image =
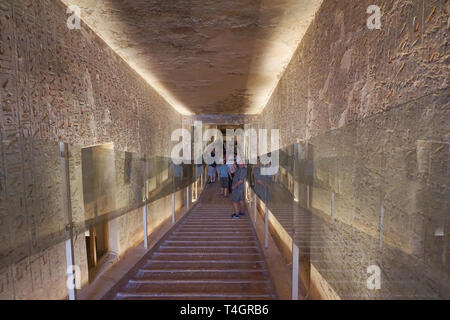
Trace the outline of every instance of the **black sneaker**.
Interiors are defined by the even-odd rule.
[[[239,212],[239,216],[241,216],[245,215],[245,212]]]
[[[230,217],[233,219],[237,219],[241,216],[240,215],[235,213]]]

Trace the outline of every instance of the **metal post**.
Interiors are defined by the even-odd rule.
[[[143,217],[144,237],[144,248],[148,250],[148,234],[147,215],[147,197],[148,193],[147,188],[147,166],[146,157],[144,154],[144,195],[143,199],[144,203],[143,210]]]
[[[143,207],[143,217],[144,235],[144,248],[147,249],[148,249],[148,235],[147,218],[147,204],[145,203]]]
[[[74,282],[69,284],[67,280],[67,284],[69,300],[76,300],[76,291],[75,284],[80,282],[75,277],[80,275],[75,272],[76,268],[74,255],[73,234],[73,224],[71,204],[70,184],[69,163],[69,152],[67,143],[59,142],[60,150],[60,166],[62,179],[63,195],[64,209],[66,217],[66,238],[65,242],[67,274],[68,280],[73,279]]]
[[[298,217],[298,210],[295,199],[298,199],[296,193],[296,189],[295,187],[296,183],[296,179],[295,179],[297,172],[296,160],[298,156],[299,147],[298,143],[294,144],[293,157],[293,194],[294,198],[293,207],[293,218],[292,222],[294,227],[293,231],[292,242],[292,292],[291,296],[292,300],[298,300],[298,282],[299,260],[299,247],[295,244],[296,236],[296,230],[295,228]]]
[[[203,189],[207,183],[207,173],[206,175],[207,170],[205,169],[203,172]],[[206,168],[206,166],[204,167]]]
[[[91,225],[89,229],[89,234],[90,238],[89,245],[88,251],[89,249],[90,255],[91,264],[93,267],[97,266],[97,261],[96,242],[96,230],[94,225]]]
[[[310,187],[311,186],[307,185],[307,198],[306,202],[308,210],[310,207]]]
[[[204,189],[205,181],[205,174],[204,176],[205,170],[203,166],[202,179],[202,191]]]
[[[186,206],[188,210],[190,206],[190,191],[189,193],[190,189],[190,185],[189,184],[186,188],[186,196],[187,200],[186,198],[187,201]]]
[[[254,208],[254,221],[256,224],[257,214],[257,197],[255,191],[253,194],[253,199],[254,205],[253,210]]]
[[[296,159],[298,158],[299,148],[299,144],[297,143],[294,144],[293,161],[293,192],[294,202],[297,202],[298,200],[299,195],[298,194],[298,181],[296,184],[297,171],[297,167],[296,163],[297,163]],[[297,185],[297,189],[296,187]]]
[[[172,203],[172,222],[174,225],[175,221],[175,193],[172,193],[171,199]]]
[[[268,220],[269,215],[268,208],[267,204],[265,204],[265,246],[266,250],[268,248],[268,244],[269,228],[269,218]]]
[[[244,190],[243,192],[244,202],[248,201],[247,191],[247,187],[245,182],[244,184]]]
[[[203,191],[203,171],[200,176],[200,185]]]
[[[293,242],[292,249],[292,300],[298,300],[298,286],[299,276],[298,278],[299,272],[299,249],[297,245]]]
[[[195,199],[197,202],[198,198],[198,182],[200,181],[196,180],[195,185]]]
[[[251,194],[252,190],[250,185],[248,182],[247,187],[247,202],[251,202],[252,196]]]

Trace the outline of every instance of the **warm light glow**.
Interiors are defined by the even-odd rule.
[[[161,83],[154,75],[147,71],[138,67],[133,61],[128,61],[129,65],[141,76],[145,79],[148,84],[169,104],[178,112],[183,115],[193,115],[193,113],[183,104],[179,101],[171,94],[169,90],[164,87]]]
[[[215,60],[215,58],[201,60],[188,54],[171,57],[176,60],[198,61],[186,70],[198,75],[187,80],[186,75],[182,77],[172,70],[161,65],[169,60],[156,56],[151,56],[151,50],[146,50],[147,43],[141,45],[133,43],[133,29],[117,15],[111,13],[114,7],[113,1],[77,0],[61,0],[66,6],[77,5],[81,8],[81,20],[87,25],[120,57],[133,69],[170,105],[178,112],[183,115],[192,115],[203,110],[203,104],[212,104],[218,101],[227,101],[228,95],[235,94],[237,90],[245,91],[245,101],[232,107],[239,113],[250,114],[260,114],[266,106],[284,73],[323,0],[258,0],[258,27],[252,40],[253,51],[249,52],[232,51],[236,43],[230,42],[234,39],[241,39],[230,36],[226,37],[227,29],[220,35],[205,47],[207,52],[208,45],[223,51],[228,49],[235,54],[242,54],[244,59],[250,58],[249,65],[242,73],[245,77],[241,84],[230,84],[228,78],[216,78],[208,71],[195,69],[204,67],[209,63],[214,67],[222,66],[227,61]],[[231,73],[236,64],[231,57],[229,63],[225,64]],[[191,92],[187,91],[182,87],[187,83],[189,88],[206,88]],[[217,82],[222,84],[216,93],[210,85]],[[195,95],[204,96],[204,100],[191,96]],[[143,38],[144,43],[150,39]]]
[[[114,52],[121,58],[147,82],[162,98],[178,112],[183,115],[191,115],[193,114],[184,104],[179,101],[171,94],[169,90],[164,87],[161,83],[152,73],[147,70],[149,67],[147,64],[145,67],[141,68],[136,61],[122,54],[120,50],[115,50],[111,47],[111,43],[115,43],[112,41],[108,41],[111,40],[106,38],[101,34],[96,31],[96,35],[104,41],[111,49]],[[100,20],[96,21],[96,25],[91,25],[86,18],[84,20],[85,13],[81,7],[81,15],[80,19],[88,26],[93,30],[97,30],[101,22]],[[104,3],[101,1],[97,1],[96,3],[100,8],[101,10],[105,10],[104,6],[108,3]],[[70,0],[60,0],[67,6],[75,4]],[[126,26],[121,25],[119,29],[122,30],[126,30]],[[111,33],[111,37],[113,37],[115,33]],[[104,27],[108,29],[109,25]],[[117,24],[121,24],[120,22],[116,22]]]
[[[267,104],[295,53],[315,14],[322,3],[322,0],[284,0],[283,6],[285,10],[283,15],[277,23],[273,26],[271,35],[257,41],[256,47],[263,47],[263,54],[253,58],[248,82],[248,90],[252,95],[250,98],[250,105],[247,114],[257,114],[261,113]],[[270,20],[271,16],[270,8],[273,0],[263,0],[260,6],[261,15],[260,19],[263,26],[266,19]]]

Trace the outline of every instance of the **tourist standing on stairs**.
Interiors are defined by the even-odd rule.
[[[224,160],[224,164],[220,165],[217,170],[220,178],[221,186],[221,194],[223,197],[227,197],[228,193],[229,181],[229,176],[231,173],[230,174],[229,169]]]
[[[244,200],[244,185],[247,174],[246,168],[243,163],[240,163],[240,159],[238,156],[236,160],[237,162],[237,168],[233,178],[232,185],[232,190],[231,199],[234,211],[232,218],[238,218],[245,213]]]
[[[208,170],[209,182],[207,183],[214,183],[216,179],[217,174],[216,169],[215,153],[214,150],[211,152],[211,156],[213,160],[213,163],[208,165]]]

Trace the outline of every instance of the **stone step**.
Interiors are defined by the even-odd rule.
[[[235,259],[231,260],[209,260],[205,261],[193,260],[157,260],[153,259],[149,260],[143,265],[142,270],[149,269],[149,270],[156,269],[160,269],[164,268],[168,270],[187,269],[202,269],[206,270],[215,269],[223,270],[232,269],[253,269],[257,270],[264,269],[264,263],[262,260],[244,261],[240,261]]]
[[[219,254],[224,253],[229,253],[250,254],[259,254],[258,247],[254,246],[242,247],[244,246],[224,246],[206,247],[192,246],[194,247],[184,246],[161,246],[158,252],[172,252],[177,253],[175,252],[198,253],[215,253]]]
[[[236,235],[227,235],[217,234],[216,236],[204,235],[189,236],[187,235],[173,235],[167,240],[174,241],[182,241],[186,242],[193,241],[229,241],[227,240],[234,241],[245,242],[254,240],[254,236],[246,236],[244,235],[242,236],[238,234]]]
[[[234,231],[237,232],[248,232],[248,227],[244,226],[236,226],[222,227],[218,226],[214,227],[209,227],[207,228],[199,226],[186,226],[181,229],[177,229],[176,232],[182,231],[189,232],[205,231],[212,232],[221,232],[219,231],[226,232]]]
[[[267,300],[274,299],[274,294],[252,294],[234,293],[236,294],[228,293],[185,293],[172,293],[168,294],[164,293],[133,293],[119,292],[115,299],[118,300],[181,300]]]
[[[259,295],[264,294],[270,294],[270,283],[266,280],[215,280],[211,279],[205,280],[162,281],[136,279],[138,280],[132,279],[128,283],[120,292],[145,293],[159,293],[168,294],[172,293],[183,294],[188,294],[193,292],[198,293],[207,293],[211,294],[218,293],[228,293],[235,294],[239,293],[248,294],[250,293]]]
[[[244,241],[234,240],[218,240],[216,239],[212,241],[208,241],[202,240],[196,240],[198,241],[190,240],[189,242],[178,240],[165,240],[164,245],[190,246],[207,246],[211,247],[222,246],[226,245],[229,246],[252,246],[257,244],[256,240],[248,241],[242,242]]]
[[[255,269],[212,269],[208,270],[202,269],[197,270],[193,269],[190,270],[186,269],[180,269],[176,270],[139,270],[133,278],[133,279],[170,281],[177,280],[267,280],[267,273],[265,269],[253,270]]]
[[[169,252],[160,252],[158,251],[152,255],[152,260],[164,260],[183,261],[188,259],[192,261],[196,260],[199,261],[207,261],[211,260],[218,261],[225,261],[229,260],[240,261],[260,261],[261,257],[260,257],[259,253],[249,253],[243,254],[239,252],[235,253],[223,253],[219,254],[215,252],[206,253],[204,252],[199,253],[185,252],[179,252],[173,253]]]
[[[196,223],[187,222],[182,225],[183,229],[187,227],[195,227],[199,229],[208,230],[208,228],[220,228],[218,229],[225,228],[234,228],[238,227],[243,228],[247,228],[249,227],[247,223],[245,222],[241,222],[238,220],[233,220],[230,218],[229,222],[219,223],[215,222],[201,223],[194,222]]]
[[[203,236],[233,236],[237,235],[244,236],[253,236],[253,232],[246,230],[239,231],[233,230],[225,231],[219,230],[221,231],[207,231],[200,229],[201,230],[193,231],[195,230],[191,231],[182,230],[174,232],[173,235],[178,236],[190,236],[194,235]]]

